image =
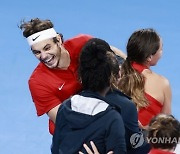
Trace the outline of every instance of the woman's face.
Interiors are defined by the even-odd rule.
[[[156,65],[160,58],[161,58],[163,51],[162,46],[163,48],[162,39],[160,39],[160,46],[157,52],[153,55],[152,54],[152,58],[150,62],[150,66],[152,66]]]

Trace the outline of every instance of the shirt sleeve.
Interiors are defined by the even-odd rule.
[[[37,80],[29,80],[29,87],[33,101],[35,105],[38,117],[39,116],[40,116],[47,112],[56,106],[61,103],[61,102],[53,90],[45,84],[40,84],[42,83],[35,81]]]

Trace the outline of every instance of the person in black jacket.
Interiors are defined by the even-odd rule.
[[[94,142],[99,152],[102,154],[112,151],[116,154],[122,153],[120,154],[126,153],[125,133],[123,121],[121,116],[119,107],[110,106],[108,102],[105,97],[110,88],[110,81],[112,73],[112,67],[117,66],[117,69],[119,69],[118,63],[113,54],[108,43],[100,39],[94,38],[89,40],[83,48],[80,57],[79,74],[81,82],[82,82],[83,90],[81,93],[73,96],[64,102],[60,107],[57,114],[56,121],[56,125],[55,132],[53,136],[52,145],[51,150],[52,154],[75,154],[79,152],[87,153],[83,146],[84,143],[89,146],[90,141]]]
[[[146,154],[148,153],[150,149],[150,145],[147,143],[144,135],[142,129],[139,128],[138,123],[138,117],[136,108],[135,104],[131,101],[131,98],[124,94],[119,90],[115,88],[112,89],[114,90],[110,90],[106,96],[106,98],[111,106],[117,106],[121,108],[121,115],[124,123],[125,129],[125,136],[126,142],[127,154]]]
[[[143,133],[142,129],[139,128],[138,121],[138,117],[137,110],[135,105],[132,101],[131,98],[126,95],[119,90],[118,86],[120,77],[121,77],[120,72],[119,65],[121,65],[121,61],[118,66],[117,62],[116,65],[112,65],[111,68],[112,72],[111,79],[111,88],[107,94],[106,97],[107,102],[108,100],[108,104],[112,106],[117,108],[121,108],[121,115],[124,123],[125,129],[126,148],[128,154],[147,154],[150,150],[150,144],[148,144]],[[88,148],[86,148],[88,153],[91,153]],[[92,150],[96,153],[100,153],[95,150]],[[87,147],[86,144],[85,147]]]

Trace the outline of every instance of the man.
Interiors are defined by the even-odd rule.
[[[54,131],[54,125],[56,118],[57,111],[60,105],[64,100],[77,93],[81,91],[81,85],[78,79],[77,71],[79,63],[78,61],[80,52],[82,48],[87,41],[93,37],[91,36],[82,34],[70,39],[63,42],[62,34],[58,34],[53,27],[53,23],[49,20],[42,20],[35,18],[27,22],[23,22],[20,27],[23,31],[23,36],[26,37],[32,51],[36,58],[40,60],[40,62],[32,74],[29,80],[29,86],[31,93],[33,101],[35,105],[37,111],[37,115],[40,116],[46,113],[49,117],[49,130],[52,135]],[[121,55],[119,56],[126,57],[123,53],[116,48],[113,47],[115,52]]]

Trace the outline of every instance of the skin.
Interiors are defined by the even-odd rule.
[[[36,58],[42,62],[48,67],[54,69],[67,69],[70,64],[70,57],[68,51],[63,47],[61,39],[59,35],[57,35],[57,40],[60,42],[55,43],[54,44],[53,39],[50,39],[44,40],[35,44],[31,46],[31,49]]]
[[[125,58],[127,57],[125,53],[124,53],[119,49],[113,46],[109,46],[111,47],[111,50],[113,50],[115,54],[123,58],[123,59],[127,59]]]

